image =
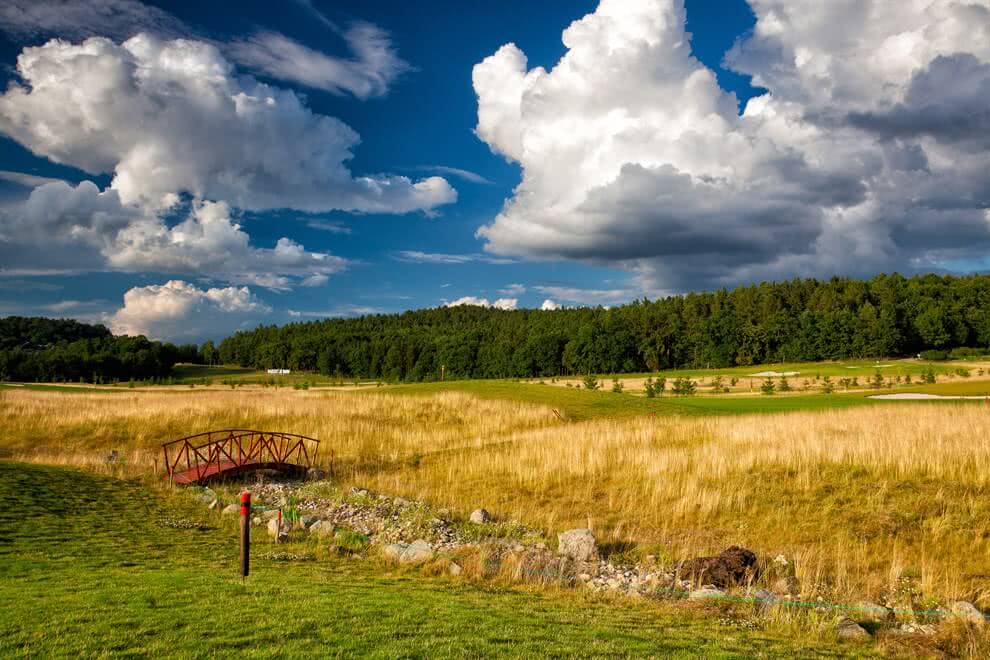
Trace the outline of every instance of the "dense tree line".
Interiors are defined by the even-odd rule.
[[[176,362],[200,362],[199,349],[194,345],[178,346],[149,340],[145,337],[115,336],[104,326],[85,324],[70,320],[20,317],[0,318],[0,380],[47,382],[85,382],[108,383],[116,381],[156,379],[168,376]]]
[[[315,370],[328,375],[414,381],[438,379],[442,368],[449,378],[529,377],[574,374],[657,371],[679,367],[720,367],[777,362],[912,355],[924,350],[990,346],[990,276],[918,276],[910,278],[884,274],[867,281],[844,278],[823,281],[803,279],[641,301],[614,308],[578,308],[553,311],[496,309],[465,306],[257,328],[232,335],[215,348],[220,362],[252,367]]]

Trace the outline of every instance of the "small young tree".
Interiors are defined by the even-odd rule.
[[[647,398],[655,398],[656,394],[654,383],[651,377],[646,379],[644,386],[644,393]]]
[[[689,378],[680,377],[674,380],[673,393],[679,396],[690,396],[695,394],[696,386],[694,382]]]
[[[599,389],[600,385],[598,380],[595,375],[589,374],[584,378],[583,383],[585,388],[589,390],[595,390]]]
[[[655,382],[654,387],[654,391],[658,396],[662,397],[666,389],[667,380],[664,376],[659,376]]]
[[[924,383],[929,384],[935,384],[937,380],[936,373],[932,367],[928,367],[923,373],[923,379]]]
[[[764,395],[775,395],[775,384],[771,378],[767,377],[761,386],[761,393]]]
[[[871,388],[875,389],[879,389],[883,387],[884,383],[884,378],[882,374],[878,369],[876,371],[870,382]]]
[[[612,384],[611,391],[614,393],[622,393],[623,389],[623,384],[615,377]]]
[[[716,394],[720,394],[725,390],[721,376],[715,376],[712,380],[713,392]]]
[[[911,384],[912,382],[912,378],[911,374],[906,374],[903,379],[904,384]]]
[[[834,387],[830,377],[825,375],[822,380],[822,392],[825,394],[830,394],[834,392]]]
[[[792,389],[786,377],[782,376],[779,383],[778,388],[779,392],[788,392],[792,390]]]

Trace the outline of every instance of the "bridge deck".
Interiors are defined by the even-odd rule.
[[[239,463],[235,463],[231,461],[223,461],[219,463],[214,462],[196,467],[189,468],[185,470],[176,470],[172,476],[173,483],[180,485],[187,485],[195,483],[204,483],[213,479],[236,475],[253,470],[266,469],[271,469],[283,472],[290,472],[303,473],[307,468],[303,465],[262,461],[254,461]]]

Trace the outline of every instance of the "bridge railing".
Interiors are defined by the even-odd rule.
[[[167,442],[162,445],[166,470],[171,481],[180,473],[186,481],[199,481],[208,477],[255,467],[285,467],[290,466],[304,468],[315,466],[319,457],[320,441],[313,438],[291,433],[238,429],[225,429],[199,433]]]

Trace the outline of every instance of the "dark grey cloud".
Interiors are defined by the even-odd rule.
[[[886,139],[911,139],[930,137],[972,152],[986,151],[990,146],[990,64],[981,62],[971,54],[960,53],[955,55],[937,57],[928,66],[913,76],[904,100],[885,111],[849,113],[849,120],[854,126],[876,134]]]

